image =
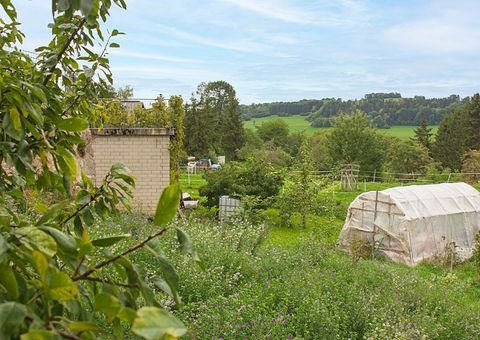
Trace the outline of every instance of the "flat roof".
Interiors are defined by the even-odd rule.
[[[90,131],[92,135],[109,136],[171,136],[175,135],[175,128],[91,128]]]

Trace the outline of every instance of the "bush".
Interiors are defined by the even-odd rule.
[[[207,185],[199,189],[200,195],[207,197],[207,206],[218,206],[219,197],[223,195],[238,196],[256,196],[261,199],[262,207],[266,206],[266,199],[277,194],[282,184],[282,176],[270,165],[252,160],[242,163],[230,162],[219,170],[206,173],[205,177]]]

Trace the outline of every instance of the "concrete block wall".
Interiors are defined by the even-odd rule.
[[[175,133],[170,129],[91,129],[87,153],[91,159],[83,163],[88,165],[85,171],[94,181],[98,186],[113,164],[121,163],[127,166],[136,180],[136,188],[133,192],[133,205],[135,209],[148,213],[154,212],[163,189],[170,184],[170,160],[169,147],[170,137]]]

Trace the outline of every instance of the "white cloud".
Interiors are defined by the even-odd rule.
[[[223,1],[231,4],[257,13],[270,18],[292,23],[298,23],[302,24],[314,22],[314,18],[310,12],[294,7],[290,5],[273,0],[223,0]]]
[[[417,52],[437,54],[440,53],[465,53],[479,51],[480,29],[477,22],[477,19],[472,16],[472,8],[467,7],[459,8],[452,10],[451,8],[439,7],[411,21],[395,25],[388,28],[383,32],[383,38],[387,41],[395,44],[403,48]]]
[[[113,49],[109,50],[109,54],[114,56],[125,57],[129,57],[135,59],[145,59],[163,61],[177,63],[200,63],[201,61],[197,59],[184,58],[164,55],[157,53],[144,53],[127,50],[123,49]]]
[[[202,45],[229,50],[240,52],[245,52],[249,53],[256,52],[260,51],[264,49],[264,45],[259,44],[250,40],[244,39],[233,39],[226,41],[219,40],[210,38],[200,35],[192,33],[185,32],[172,27],[168,27],[163,25],[158,25],[157,27],[167,33],[178,38],[197,44]]]

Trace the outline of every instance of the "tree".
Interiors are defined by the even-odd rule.
[[[462,171],[465,175],[464,176],[466,180],[471,183],[478,183],[480,176],[480,151],[476,150],[469,150],[464,156],[462,164]]]
[[[310,144],[312,148],[312,158],[315,170],[329,170],[330,166],[333,162],[329,159],[328,140],[328,135],[323,131],[321,131],[316,133],[310,137]]]
[[[394,173],[400,173],[404,174],[413,173],[425,173],[428,164],[432,161],[425,146],[412,142],[414,141],[405,141],[398,139],[392,139],[388,148],[387,165],[388,170]]]
[[[231,85],[224,81],[215,81],[217,82],[201,83],[197,88],[197,96],[200,98],[192,98],[190,105],[187,106],[186,127],[188,138],[187,151],[199,157],[205,156],[212,152],[217,154],[224,153],[230,159],[237,159],[237,152],[243,146],[245,141],[243,124],[238,106],[239,106],[235,91]]]
[[[189,155],[193,155],[200,158],[208,155],[213,141],[211,137],[215,135],[211,129],[209,121],[205,110],[200,105],[197,99],[192,95],[190,102],[186,106],[185,130],[186,132],[185,148]]]
[[[170,96],[168,104],[168,109],[170,118],[171,126],[175,128],[175,134],[170,143],[170,178],[171,183],[178,183],[180,178],[180,159],[185,157],[184,143],[185,141],[185,110],[182,96]]]
[[[300,214],[303,228],[306,228],[307,224],[307,215],[313,211],[317,194],[311,178],[311,173],[313,170],[313,162],[311,152],[311,147],[306,139],[300,147],[299,154],[296,162],[292,170],[285,179],[284,189],[278,198],[278,202],[280,209],[283,222],[288,224],[292,213],[296,212]]]
[[[246,162],[241,163],[235,162],[229,162],[219,170],[206,173],[205,178],[208,184],[199,189],[200,195],[207,197],[207,206],[218,206],[220,195],[243,196],[255,196],[262,202],[276,196],[283,182],[281,174],[275,170],[272,166],[256,159],[250,159]],[[263,207],[265,209],[266,203]]]
[[[122,88],[123,87],[118,88],[115,93],[115,97],[121,100],[126,100],[133,97],[134,94],[133,89],[130,85],[126,85],[126,86]]]
[[[432,149],[433,158],[441,164],[445,168],[447,167],[453,170],[460,170],[464,153],[468,150],[468,144],[470,128],[470,124],[468,114],[462,108],[458,108],[445,116],[440,125]]]
[[[289,133],[289,128],[287,123],[282,119],[273,119],[263,123],[259,126],[256,127],[259,137],[265,142],[271,141],[277,146],[283,147],[287,144],[287,140]]]
[[[475,94],[465,106],[464,110],[468,116],[469,122],[469,137],[467,142],[470,149],[474,149],[479,150],[480,148],[480,94]]]
[[[95,187],[88,177],[78,173],[75,160],[76,147],[82,143],[81,134],[96,117],[93,108],[99,93],[113,83],[105,53],[108,47],[118,47],[117,43],[110,43],[111,38],[121,33],[114,29],[108,38],[103,36],[99,26],[109,15],[111,1],[52,1],[53,22],[51,26],[53,38],[49,45],[38,48],[39,57],[35,60],[17,48],[23,41],[14,5],[8,0],[2,0],[1,5],[5,14],[0,21],[0,139],[0,312],[2,338],[42,339],[66,338],[70,339],[93,338],[101,329],[98,324],[100,319],[108,323],[114,337],[122,339],[124,326],[129,325],[135,334],[149,338],[155,333],[155,337],[173,338],[183,335],[186,331],[180,321],[156,306],[151,287],[128,258],[129,254],[147,246],[153,255],[159,259],[165,289],[178,301],[176,274],[160,253],[156,239],[168,230],[164,227],[175,215],[178,204],[179,190],[177,186],[169,187],[162,196],[154,222],[157,227],[148,238],[120,252],[111,246],[130,235],[121,235],[91,240],[91,231],[104,216],[116,212],[119,204],[128,205],[134,180],[123,165],[114,165],[99,187]],[[44,201],[31,202],[25,197],[27,192],[40,193],[57,189],[64,199],[49,205]],[[181,230],[177,230],[183,249],[197,258],[187,236]],[[105,47],[99,53],[90,50],[99,39]],[[125,9],[124,0],[116,0],[116,4]],[[73,180],[78,177],[76,188],[72,190]],[[170,324],[169,328],[160,328],[159,324]]]
[[[428,128],[428,123],[426,117],[423,117],[420,126],[414,130],[414,136],[412,139],[413,141],[426,148],[430,153],[431,149],[432,130],[431,128]]]
[[[165,100],[162,95],[159,95],[153,103],[149,113],[150,118],[148,127],[158,127],[167,128],[172,126],[171,115],[169,111],[168,113],[167,106]]]
[[[383,163],[384,153],[382,149],[381,141],[374,128],[372,128],[367,116],[360,112],[350,116],[342,115],[335,119],[334,127],[328,136],[327,143],[329,158],[333,160],[338,165],[355,163],[360,165],[361,171],[372,171],[376,169],[380,169]]]

